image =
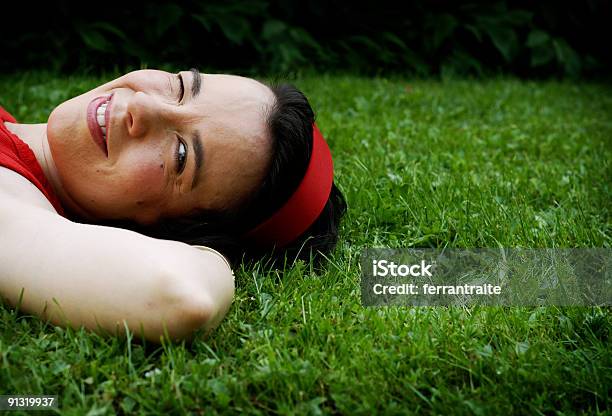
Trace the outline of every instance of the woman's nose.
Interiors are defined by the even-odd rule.
[[[163,104],[154,97],[138,90],[130,99],[127,104],[126,119],[127,127],[129,135],[133,137],[142,137],[152,130],[156,130],[163,127],[163,124],[167,122],[168,117],[163,108]]]

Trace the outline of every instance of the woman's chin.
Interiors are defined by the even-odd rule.
[[[47,139],[52,152],[53,153],[58,143],[62,142],[61,137],[67,137],[74,128],[70,125],[71,121],[68,116],[69,112],[65,105],[69,103],[67,102],[61,104],[54,109],[49,116],[47,122]],[[72,120],[73,124],[74,120]]]

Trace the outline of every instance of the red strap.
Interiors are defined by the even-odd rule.
[[[27,144],[14,134],[5,126],[4,122],[16,123],[15,118],[0,106],[0,165],[14,171],[27,179],[39,189],[60,215],[66,216],[59,200],[55,194],[33,152]]]
[[[16,119],[10,114],[1,106],[0,107],[0,120],[3,121],[7,121],[11,123],[16,123]]]
[[[295,240],[313,224],[322,212],[328,200],[331,191],[333,180],[333,162],[330,150],[318,127],[313,123],[313,146],[310,161],[304,177],[294,193],[280,209],[267,220],[252,230],[245,234],[244,238],[263,244],[282,247]]]

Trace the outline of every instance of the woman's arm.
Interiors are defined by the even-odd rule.
[[[142,330],[145,338],[159,343],[165,326],[171,339],[188,338],[198,328],[214,328],[227,312],[233,298],[234,284],[232,271],[219,255],[177,242],[150,238],[131,231],[108,227],[74,223],[47,209],[23,203],[5,193],[0,198],[0,295],[12,305],[17,305],[22,291],[21,310],[38,315],[58,325],[84,326],[96,332],[100,327],[115,334],[117,329],[122,332],[124,319],[129,329],[139,336]]]

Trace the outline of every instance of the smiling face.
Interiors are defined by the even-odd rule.
[[[162,218],[188,215],[202,209],[222,210],[237,207],[252,195],[265,176],[271,160],[272,144],[266,125],[266,115],[276,98],[268,87],[252,79],[232,75],[200,74],[194,70],[175,74],[154,70],[141,70],[130,73],[59,105],[50,115],[47,126],[47,138],[65,196],[62,201],[68,209],[87,219],[129,219],[144,224],[151,224]],[[105,150],[96,140],[103,137],[100,124],[106,124]],[[100,110],[101,123],[97,123],[95,109],[107,100]]]

